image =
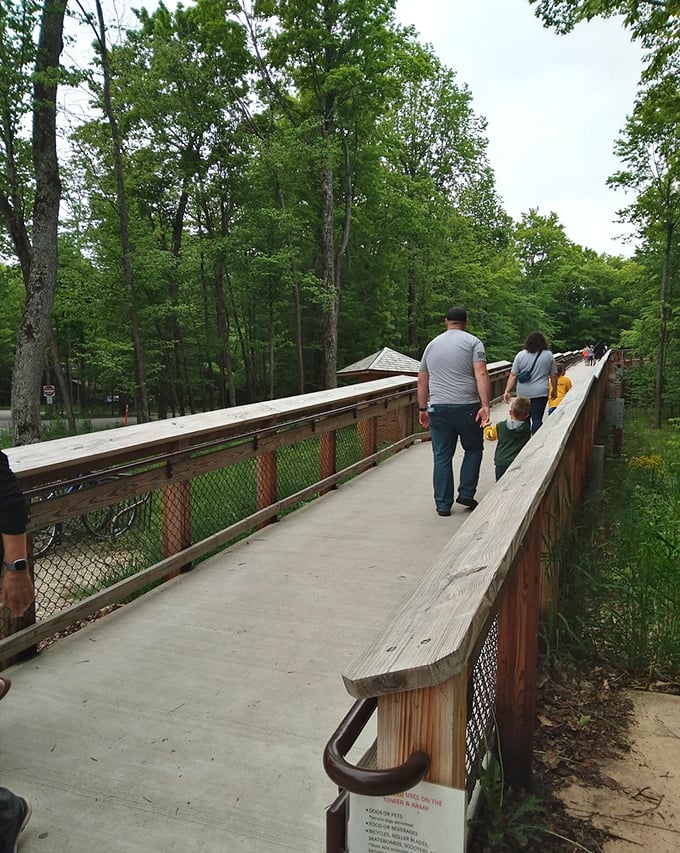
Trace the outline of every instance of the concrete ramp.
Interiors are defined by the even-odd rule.
[[[324,811],[337,792],[322,768],[322,748],[354,700],[344,690],[341,674],[470,513],[456,504],[451,518],[441,518],[433,511],[431,446],[428,441],[411,448],[150,593],[49,647],[37,658],[8,670],[14,686],[0,706],[1,784],[30,799],[34,812],[19,848],[24,853],[170,853],[202,850],[212,853],[322,853],[325,849]],[[486,446],[478,499],[493,486],[493,446]],[[364,748],[375,735],[367,731]],[[493,417],[505,416],[501,406]]]

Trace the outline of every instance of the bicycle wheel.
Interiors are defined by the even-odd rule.
[[[130,529],[136,519],[138,502],[132,498],[131,500],[116,505],[112,508],[114,512],[109,525],[110,534],[114,539],[121,536]]]
[[[82,523],[86,530],[95,538],[102,541],[108,538],[117,538],[125,533],[134,523],[137,513],[137,507],[146,500],[147,496],[141,498],[128,498],[114,504],[86,513],[81,516]],[[107,476],[97,482],[119,479],[115,476]],[[87,485],[80,488],[87,488]]]
[[[86,513],[81,516],[81,521],[86,531],[92,535],[97,540],[102,541],[109,537],[111,521],[114,515],[114,507],[109,506]]]
[[[115,505],[109,505],[85,513],[80,516],[80,520],[85,530],[97,540],[102,541],[109,537],[110,529],[110,524],[115,512]],[[95,481],[87,482],[74,487],[79,491],[84,490],[103,482],[119,479],[117,477],[111,476],[105,476]]]
[[[60,537],[60,526],[57,522],[42,528],[31,531],[32,551],[34,559],[42,556],[48,552],[55,544]],[[36,503],[49,499],[54,496],[53,492],[42,497],[33,498],[31,502]]]
[[[33,558],[36,559],[46,554],[54,545],[57,539],[57,525],[54,524],[47,527],[32,531],[31,535],[32,539],[32,550]]]

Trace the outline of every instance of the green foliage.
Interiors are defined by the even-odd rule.
[[[291,394],[324,387],[323,362],[334,345],[339,368],[387,345],[418,359],[428,340],[441,331],[443,314],[454,301],[469,307],[472,330],[484,340],[490,360],[511,358],[532,329],[544,330],[554,350],[577,348],[602,336],[612,344],[630,332],[644,348],[657,320],[646,308],[655,293],[648,271],[659,256],[636,262],[604,257],[569,242],[556,215],[531,210],[515,225],[502,208],[488,157],[485,120],[473,111],[473,95],[412,31],[396,25],[392,1],[329,2],[320,16],[317,2],[279,0],[258,4],[249,19],[233,0],[200,0],[189,8],[142,10],[110,52],[111,95],[121,134],[132,275],[147,386],[161,417]],[[65,199],[59,242],[59,279],[52,319],[60,363],[71,384],[76,407],[88,411],[107,392],[135,395],[138,367],[131,335],[131,294],[123,273],[116,183],[109,123],[94,111],[71,132],[71,157],[61,164]],[[18,268],[6,268],[1,278],[3,375],[10,377],[21,290]],[[30,60],[24,65],[4,64],[0,79],[24,94],[16,112],[30,110]],[[30,204],[30,144],[16,150],[22,197]],[[27,36],[11,15],[1,42],[9,58]],[[95,105],[102,101],[99,65],[92,61],[84,72]],[[337,313],[336,330],[326,320]]]
[[[606,490],[596,512],[592,505],[578,545],[573,552],[573,561],[564,579],[563,614],[580,651],[608,661],[640,677],[676,678],[680,669],[680,443],[675,430],[659,432],[651,429],[646,411],[627,410],[624,438],[625,456],[607,463]]]
[[[501,850],[519,850],[526,847],[529,842],[540,840],[546,830],[539,823],[544,813],[544,808],[539,799],[529,793],[517,797],[512,790],[507,790],[505,786],[502,761],[489,753],[479,773],[480,801],[477,813],[469,824],[471,853],[490,853]]]

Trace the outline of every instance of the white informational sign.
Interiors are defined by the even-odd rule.
[[[51,396],[47,397],[46,398],[46,404],[48,405],[52,405],[53,403],[54,398]]]
[[[349,853],[464,853],[465,847],[466,812],[466,791],[423,782],[411,790],[391,796],[377,797],[350,794],[347,838]]]

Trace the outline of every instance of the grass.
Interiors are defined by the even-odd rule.
[[[647,412],[629,409],[624,427],[622,455],[605,465],[604,494],[592,498],[585,508],[584,522],[570,564],[562,578],[562,621],[571,651],[592,656],[637,678],[676,679],[680,671],[680,432],[671,424],[661,431],[650,428]]]

